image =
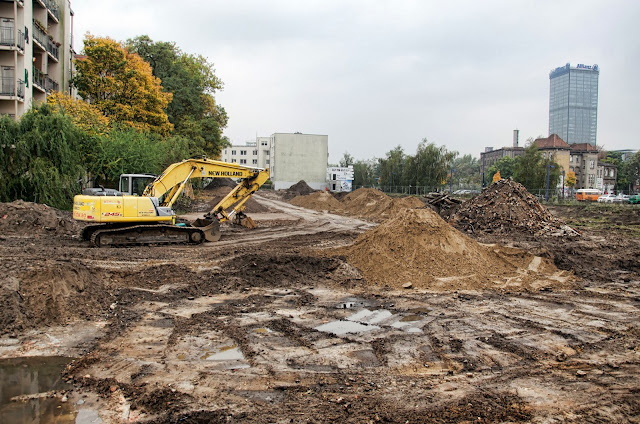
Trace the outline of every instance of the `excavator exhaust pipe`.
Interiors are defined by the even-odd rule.
[[[190,224],[193,226],[200,229],[204,234],[206,241],[213,242],[219,241],[221,236],[220,225],[217,219],[209,219],[199,218]]]

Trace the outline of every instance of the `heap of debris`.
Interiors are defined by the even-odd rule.
[[[577,236],[579,233],[556,218],[543,206],[538,202],[537,198],[528,192],[524,186],[510,179],[502,179],[486,188],[478,195],[469,201],[462,203],[450,217],[449,222],[462,231],[473,233],[483,233],[506,234],[515,233],[539,236]]]
[[[434,192],[423,195],[425,203],[441,216],[446,219],[462,202],[461,200],[449,196],[449,194],[440,192]]]

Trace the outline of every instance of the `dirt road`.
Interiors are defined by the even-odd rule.
[[[99,416],[102,422],[260,423],[381,422],[640,422],[640,319],[640,281],[636,262],[614,266],[604,278],[595,278],[613,250],[589,249],[590,262],[580,263],[578,247],[614,244],[614,248],[638,249],[638,238],[585,231],[580,241],[502,240],[552,258],[563,270],[573,267],[579,281],[569,290],[459,290],[394,289],[397,285],[373,285],[342,257],[331,257],[330,249],[351,245],[359,234],[374,227],[373,223],[298,207],[271,197],[255,196],[270,212],[251,215],[260,227],[252,231],[224,227],[221,242],[197,246],[94,249],[68,234],[42,234],[32,240],[17,232],[0,237],[2,297],[0,357],[67,356],[77,358],[65,372],[74,389],[64,393],[75,406],[77,415]]]

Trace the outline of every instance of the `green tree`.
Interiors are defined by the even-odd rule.
[[[84,41],[84,53],[87,57],[75,61],[76,73],[72,80],[81,97],[97,107],[100,111],[112,121],[130,126],[139,130],[148,131],[167,136],[172,129],[165,110],[172,97],[171,93],[163,92],[159,79],[152,75],[151,67],[139,55],[129,52],[113,39],[95,37],[88,34]]]
[[[469,187],[474,186],[480,186],[481,182],[480,167],[480,163],[478,159],[469,154],[457,158],[453,161],[454,175],[454,181],[460,185]]]
[[[354,164],[354,158],[347,152],[345,152],[339,162],[339,167],[346,167],[350,166]]]
[[[385,154],[387,157],[379,159],[379,169],[380,185],[384,188],[403,184],[402,183],[406,157],[402,147],[399,145]]]
[[[640,151],[635,153],[633,157],[630,160],[627,167],[627,177],[629,181],[632,185],[636,186],[640,185]]]
[[[531,142],[525,150],[523,155],[517,158],[513,176],[514,180],[522,184],[530,191],[544,189],[546,185],[547,168],[549,167],[549,189],[555,188],[560,180],[561,169],[559,165],[552,160],[543,158],[535,143]]]
[[[514,172],[516,165],[516,159],[506,156],[504,156],[497,161],[487,169],[487,173],[485,176],[485,181],[493,181],[494,174],[500,171],[501,178],[507,179],[513,177]]]
[[[175,127],[174,134],[192,139],[193,155],[205,154],[211,157],[219,157],[222,149],[226,146],[228,141],[222,134],[228,123],[228,117],[224,108],[216,104],[214,96],[215,92],[223,88],[222,81],[216,76],[213,65],[200,55],[192,55],[184,53],[173,42],[155,42],[146,35],[127,40],[127,48],[139,55],[151,65],[154,76],[161,79],[164,90],[173,94],[167,109],[168,119]]]
[[[90,148],[89,137],[74,125],[71,118],[55,111],[51,106],[43,105],[29,111],[22,116],[19,122],[13,122],[7,118],[0,119],[0,130],[2,135],[0,160],[2,167],[0,174],[0,201],[10,201],[19,199],[47,204],[58,208],[70,209],[72,196],[80,190],[79,179],[83,172],[83,164]]]
[[[368,160],[358,160],[353,164],[354,172],[354,179],[353,186],[374,186],[378,184],[378,170],[379,162],[375,159]]]
[[[415,186],[424,186],[431,190],[440,187],[445,184],[450,176],[451,166],[458,152],[450,152],[443,146],[437,147],[434,143],[430,142],[425,138],[419,144],[415,156],[410,156],[407,160],[407,168],[403,177],[403,184]]]

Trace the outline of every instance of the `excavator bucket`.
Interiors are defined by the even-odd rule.
[[[253,220],[248,216],[243,213],[239,213],[237,214],[236,214],[233,220],[233,224],[238,225],[240,225],[246,228],[252,229],[257,228],[257,226]]]
[[[194,227],[199,228],[203,231],[205,236],[205,240],[211,242],[219,241],[221,236],[220,225],[217,219],[209,219],[199,218],[190,224]]]

